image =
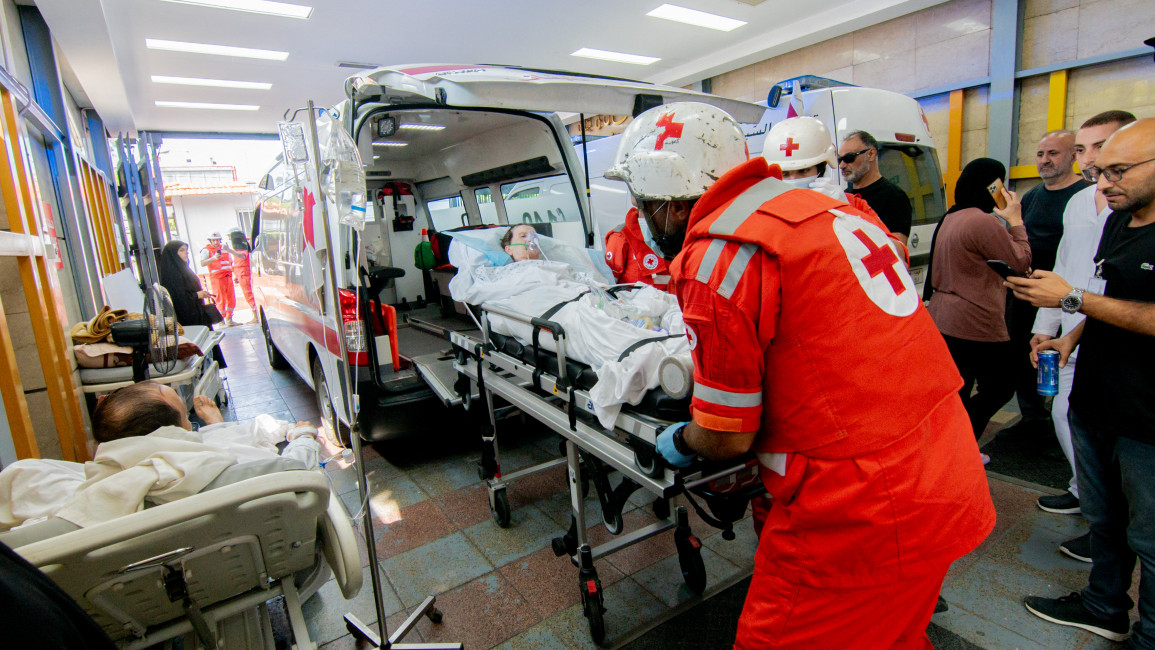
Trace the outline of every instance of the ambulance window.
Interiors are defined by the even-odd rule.
[[[883,144],[879,159],[879,168],[882,176],[902,189],[911,201],[912,209],[912,226],[937,223],[945,213],[945,191],[941,180],[942,176],[937,157],[932,149],[915,145]]]
[[[480,214],[482,223],[490,225],[499,224],[499,219],[497,211],[497,207],[494,201],[492,192],[490,188],[483,188],[475,190],[475,196]]]
[[[577,200],[568,176],[562,175],[506,184],[500,186],[509,223],[540,223],[577,222],[581,219]]]
[[[436,231],[444,231],[468,225],[468,219],[464,203],[459,195],[426,202],[426,206],[431,223]]]

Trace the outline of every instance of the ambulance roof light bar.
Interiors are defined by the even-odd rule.
[[[782,96],[807,91],[827,88],[846,87],[853,87],[853,84],[814,75],[804,75],[781,81],[772,86],[768,94],[767,103],[770,108],[776,108]]]

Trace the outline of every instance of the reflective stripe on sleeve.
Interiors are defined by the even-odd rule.
[[[794,188],[790,185],[772,177],[768,177],[752,186],[735,199],[730,205],[710,226],[708,232],[713,235],[733,235],[745,220],[758,208],[766,202]]]
[[[742,245],[732,260],[728,269],[717,291],[720,296],[728,300],[731,298],[751,259],[758,249],[757,244],[747,243]]]
[[[695,399],[721,406],[740,408],[760,407],[762,403],[762,391],[752,392],[737,392],[720,390],[695,382],[693,395]]]
[[[717,239],[713,239],[707,249],[700,263],[695,279],[704,284],[708,284],[721,253],[726,244],[726,240]]]

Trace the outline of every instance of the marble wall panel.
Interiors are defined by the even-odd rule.
[[[1130,111],[1138,117],[1155,117],[1155,81],[1152,74],[1152,63],[1149,57],[1134,59],[1091,66],[1072,71],[1068,81],[1068,111],[1071,116],[1068,124],[1076,127],[1090,117],[1102,111],[1116,109]]]
[[[1074,7],[1065,10],[1044,14],[1024,19],[1020,63],[1020,69],[1029,69],[1071,60],[1077,58],[1079,38],[1080,8]]]
[[[986,76],[989,72],[990,48],[990,30],[971,33],[939,43],[918,48],[916,52],[916,73],[915,88],[929,88]]]
[[[853,65],[887,56],[892,56],[901,52],[914,49],[916,42],[917,19],[915,14],[910,14],[856,31],[853,35],[854,52],[853,57]]]
[[[965,35],[989,30],[991,25],[991,0],[954,0],[915,13],[917,26],[917,35],[916,46],[920,48],[937,44]]]
[[[1124,50],[1144,47],[1143,40],[1152,37],[1152,26],[1155,22],[1155,3],[1150,0],[1104,0],[1090,1],[1084,0],[1081,4],[1079,12],[1079,29],[1077,59]]]
[[[1080,6],[1080,0],[1025,0],[1024,5],[1024,20],[1043,15],[1057,12],[1072,8],[1076,8]]]

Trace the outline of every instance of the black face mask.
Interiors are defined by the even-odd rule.
[[[650,226],[652,241],[658,246],[660,250],[656,251],[666,259],[671,260],[679,254],[683,248],[685,236],[685,230],[674,233],[664,232],[658,232],[651,222],[652,216],[647,216],[647,225]],[[667,210],[667,226],[669,222],[669,214]],[[668,209],[669,202],[665,202]]]

